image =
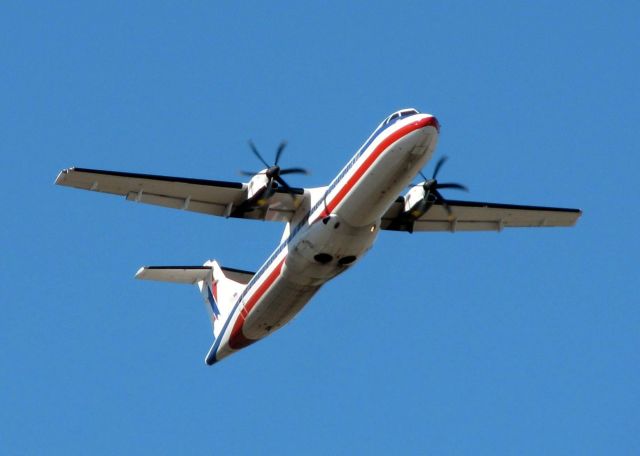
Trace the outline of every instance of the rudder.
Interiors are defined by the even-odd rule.
[[[226,321],[231,315],[234,304],[246,286],[249,280],[243,281],[245,275],[251,277],[253,273],[234,269],[221,267],[216,260],[206,262],[204,266],[210,267],[211,272],[204,280],[200,280],[197,284],[201,292],[211,322],[214,340],[219,337],[223,326]]]

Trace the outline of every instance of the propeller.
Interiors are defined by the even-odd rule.
[[[449,157],[443,156],[437,162],[432,176],[429,180],[420,170],[419,174],[424,180],[422,185],[425,192],[425,198],[430,194],[434,195],[437,202],[438,200],[447,211],[450,216],[452,212],[446,200],[439,191],[441,189],[454,189],[468,191],[467,187],[459,183],[439,183],[437,180],[437,176],[441,168],[448,158]]]
[[[270,194],[272,190],[274,181],[285,189],[289,194],[293,196],[293,190],[281,176],[283,175],[296,174],[309,174],[308,170],[298,167],[286,168],[282,168],[278,165],[283,152],[287,144],[287,141],[282,141],[279,145],[276,151],[274,165],[269,165],[260,153],[252,140],[249,140],[248,144],[254,155],[265,165],[266,169],[265,174],[269,179],[266,192]],[[241,174],[247,176],[254,176],[259,172],[241,171]]]

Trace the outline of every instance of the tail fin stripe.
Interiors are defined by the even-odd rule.
[[[212,292],[212,286],[213,287],[217,286],[213,283],[211,287],[207,286],[208,297],[208,301],[211,307],[213,315],[213,317],[216,321],[218,319],[220,315],[220,311],[217,305],[214,295],[217,294],[215,289]]]

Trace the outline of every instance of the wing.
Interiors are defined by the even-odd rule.
[[[145,280],[151,280],[178,283],[195,284],[199,281],[204,280],[212,274],[212,266],[146,266],[140,268],[136,273],[135,278]],[[227,278],[246,285],[255,274],[255,272],[247,271],[233,268],[221,267],[221,269]]]
[[[219,216],[279,221],[289,221],[304,195],[304,189],[294,188],[292,195],[278,187],[265,206],[258,208],[247,205],[247,184],[242,183],[186,178],[78,168],[70,168],[61,171],[54,182],[59,185],[125,196],[127,200]]]
[[[567,227],[575,225],[582,212],[577,209],[517,205],[477,202],[446,200],[452,212],[449,214],[442,204],[436,203],[425,213],[411,224],[396,223],[404,208],[404,198],[400,196],[383,217],[381,227],[386,230],[407,231],[499,231],[504,228],[517,227]]]

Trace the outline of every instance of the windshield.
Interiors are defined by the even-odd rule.
[[[405,109],[394,113],[390,116],[387,119],[387,120],[383,123],[388,124],[400,118],[402,118],[417,114],[419,113],[416,109],[410,108],[412,109]]]
[[[406,109],[399,112],[401,118],[416,114],[418,114],[418,111],[414,109]]]

